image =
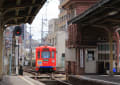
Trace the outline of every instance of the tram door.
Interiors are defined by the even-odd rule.
[[[96,73],[96,62],[97,56],[96,49],[86,49],[85,54],[85,73]]]

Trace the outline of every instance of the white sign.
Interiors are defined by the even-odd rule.
[[[83,68],[84,67],[84,63],[83,60],[84,62],[83,55],[83,49],[80,49],[80,67]]]

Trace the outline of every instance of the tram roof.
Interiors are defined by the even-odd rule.
[[[53,46],[43,45],[45,46],[40,46],[36,47],[36,49],[43,48],[41,49],[45,48],[48,48],[57,49]]]
[[[26,23],[32,23],[33,20],[38,12],[41,8],[45,2],[47,0],[0,0],[0,13],[2,21],[2,24],[5,25],[16,25]]]

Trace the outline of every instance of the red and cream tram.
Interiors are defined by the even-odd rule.
[[[40,46],[36,48],[36,71],[43,72],[51,72],[56,71],[56,48],[52,46],[46,46],[42,45],[44,46]]]

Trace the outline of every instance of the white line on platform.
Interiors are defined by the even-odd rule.
[[[34,84],[28,80],[21,76],[18,76],[25,81],[30,85],[36,85]]]

